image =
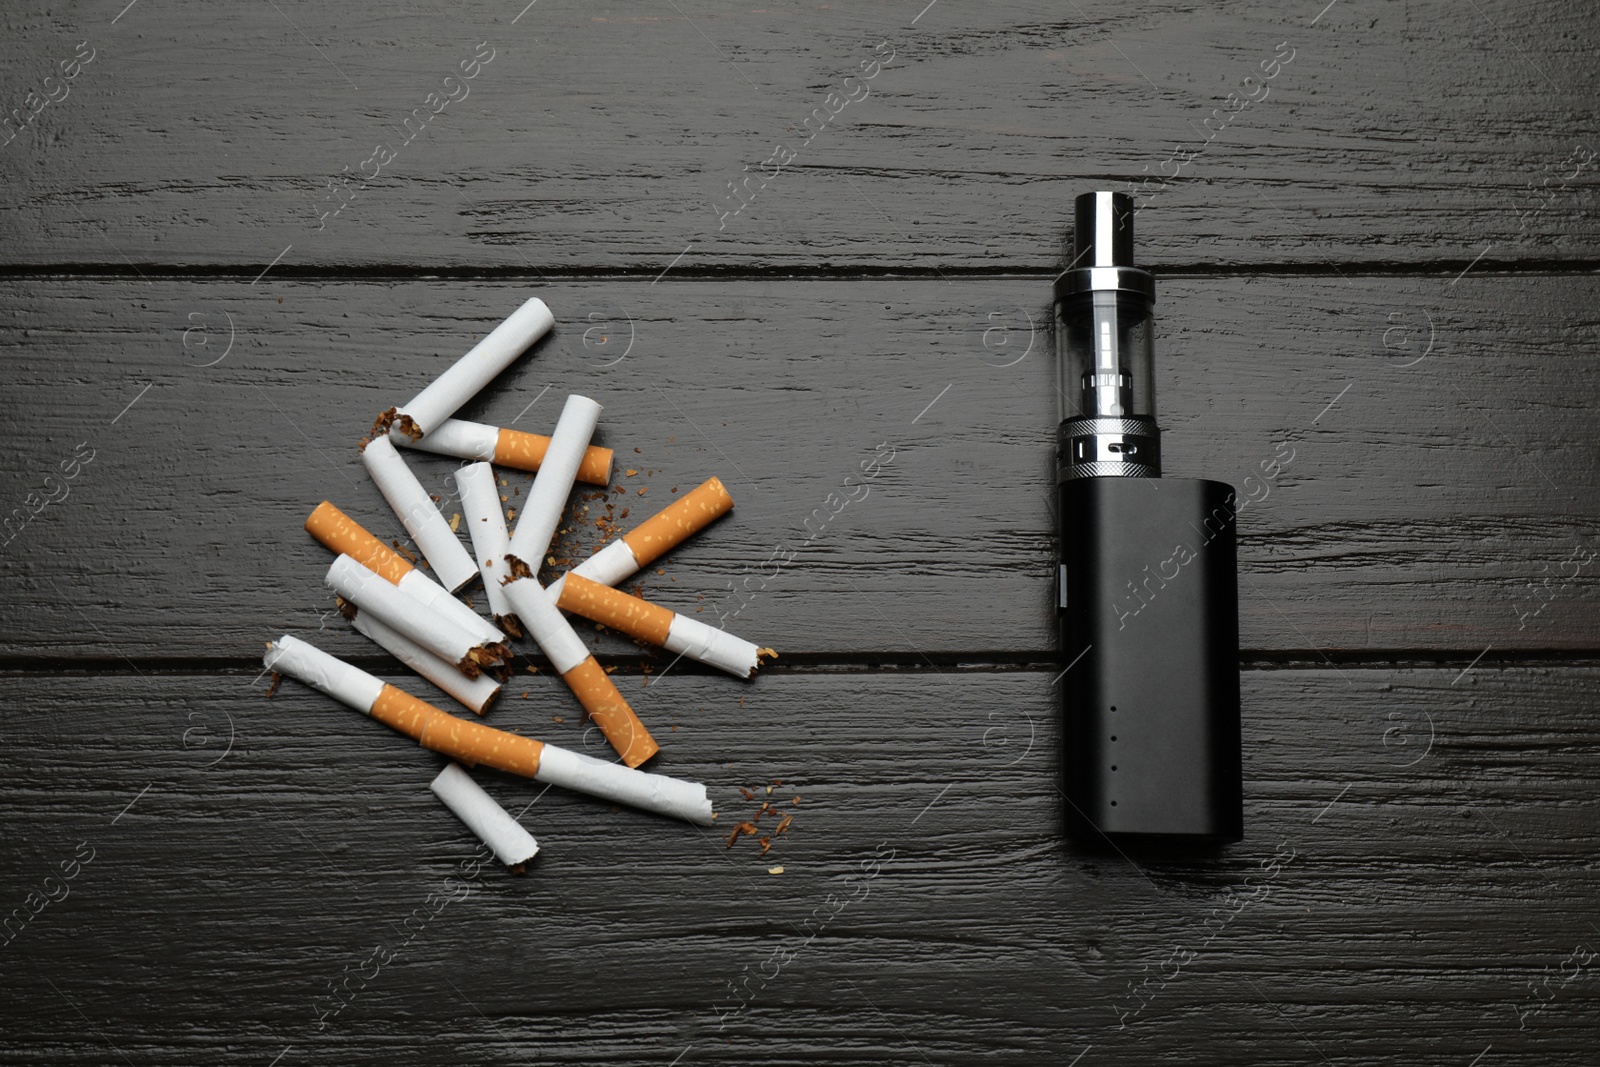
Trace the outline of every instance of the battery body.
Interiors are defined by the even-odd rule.
[[[1229,485],[1210,480],[1128,477],[1084,477],[1059,482],[1060,561],[1058,602],[1062,660],[1067,666],[1061,679],[1064,813],[1068,835],[1084,840],[1133,838],[1226,842],[1242,838],[1242,781],[1239,700],[1235,493]]]

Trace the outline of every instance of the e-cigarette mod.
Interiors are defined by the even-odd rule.
[[[1057,358],[1063,418],[1058,429],[1059,609],[1062,659],[1063,759],[1066,828],[1070,836],[1228,841],[1242,837],[1236,562],[1235,492],[1217,481],[1163,478],[1152,374],[1154,279],[1133,264],[1133,200],[1123,193],[1093,192],[1075,198],[1075,257],[1055,282]]]

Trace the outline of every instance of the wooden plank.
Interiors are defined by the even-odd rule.
[[[405,267],[659,271],[665,268],[1053,269],[1072,196],[1093,187],[1137,187],[1149,202],[1140,254],[1157,266],[1385,264],[1592,262],[1600,252],[1589,109],[1596,92],[1600,42],[1587,6],[1575,0],[1526,5],[1486,1],[1468,15],[1440,0],[1370,13],[1343,4],[1323,12],[1252,0],[1213,5],[958,5],[881,4],[826,11],[791,2],[666,10],[637,0],[605,8],[546,2],[531,10],[477,0],[449,10],[330,11],[302,3],[252,5],[222,16],[199,0],[54,18],[9,12],[0,50],[17,119],[43,108],[0,152],[6,179],[4,264],[192,265],[237,270]],[[95,55],[70,81],[59,80],[79,41]]]
[[[673,554],[642,581],[646,594],[800,657],[1047,660],[1053,653],[1052,383],[1042,283],[1004,280],[794,282],[564,282],[541,287],[562,319],[554,336],[465,411],[466,416],[548,431],[565,393],[582,389],[605,403],[600,440],[617,448],[629,525],[712,473],[723,477],[739,502],[733,515]],[[1242,512],[1241,625],[1245,652],[1308,656],[1430,649],[1465,663],[1481,652],[1596,649],[1594,515],[1576,502],[1593,491],[1592,413],[1600,403],[1588,311],[1597,293],[1593,276],[1467,277],[1462,280],[1179,278],[1162,282],[1159,402],[1169,475],[1221,477],[1258,502]],[[335,617],[321,579],[329,556],[300,529],[306,513],[328,497],[388,538],[402,533],[360,466],[355,446],[375,413],[411,395],[529,291],[506,283],[278,281],[265,294],[239,282],[114,283],[40,278],[1,286],[11,311],[4,335],[19,473],[5,488],[8,507],[20,507],[84,442],[95,458],[4,549],[5,655],[249,660],[278,632],[322,632],[339,653],[371,651]],[[448,494],[452,460],[412,455],[429,486]],[[581,559],[599,535],[585,526],[560,551]],[[868,484],[860,471],[881,444],[895,456]],[[512,474],[505,490],[514,509],[528,481]]]
[[[1593,751],[1600,738],[1592,669],[1570,669],[1248,671],[1244,677],[1248,838],[1220,854],[1152,858],[1064,849],[1059,830],[1051,671],[772,675],[747,688],[721,678],[669,677],[651,685],[641,712],[665,730],[661,770],[706,780],[726,821],[757,808],[735,790],[784,780],[773,799],[802,796],[791,831],[763,858],[748,840],[730,850],[706,832],[483,773],[485,787],[523,817],[545,849],[524,879],[490,868],[446,890],[472,842],[425,789],[438,758],[291,682],[269,702],[248,674],[2,675],[1,805],[10,909],[85,842],[94,858],[3,946],[0,1062],[108,1062],[206,1062],[376,1062],[385,1056],[511,1061],[535,1045],[545,1063],[703,1062],[970,1062],[979,1053],[1062,1063],[1092,1044],[1094,1062],[1135,1064],[1207,1057],[1273,1063],[1336,1062],[1466,1063],[1492,1043],[1500,1063],[1586,1064],[1595,1023],[1590,971],[1530,994],[1581,942],[1592,947]],[[570,710],[541,692],[497,708],[490,721],[581,747],[584,731]],[[353,994],[320,1030],[314,1000],[349,967]],[[440,890],[459,895],[425,923],[394,926]],[[1137,1015],[1131,987],[1155,975]]]

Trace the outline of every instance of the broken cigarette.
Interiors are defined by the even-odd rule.
[[[293,677],[417,740],[424,747],[470,765],[481,764],[616,802],[710,826],[713,812],[703,784],[638,771],[452,716],[299,639],[286,635],[269,644],[263,663],[267,669]]]
[[[329,568],[324,581],[342,598],[456,667],[470,678],[476,678],[483,667],[497,666],[511,655],[504,642],[486,642],[448,617],[428,609],[425,605],[347,555],[339,555]]]
[[[410,401],[379,416],[373,428],[373,438],[396,431],[416,440],[429,434],[553,327],[553,315],[541,299],[530,298],[477,344]]]
[[[362,460],[372,478],[447,590],[454,593],[478,574],[478,569],[429,495],[387,437],[377,437],[368,442],[362,452]]]
[[[430,783],[431,790],[501,861],[516,873],[521,873],[524,867],[539,852],[536,840],[516,820],[478,785],[460,764],[451,762]]]
[[[406,665],[474,712],[482,716],[500,693],[501,683],[486,673],[481,673],[475,678],[469,678],[454,665],[379,620],[370,613],[358,610],[350,621],[355,629],[385,649]]]
[[[577,471],[596,425],[601,405],[586,397],[572,394],[566,401],[510,542],[509,553],[513,573],[528,578],[536,577],[548,550],[574,484]]]
[[[524,628],[535,640],[598,727],[628,767],[637,767],[659,752],[659,746],[567,621],[534,578],[521,578],[503,587]]]
[[[642,640],[711,665],[742,678],[749,678],[760,665],[760,655],[777,655],[726,632],[624,592],[602,585],[574,572],[568,575],[556,607],[621,631]]]
[[[534,472],[540,469],[550,443],[551,437],[454,419],[446,419],[420,440],[412,440],[408,435],[391,432],[389,438],[402,446],[460,458],[490,462],[520,470]],[[603,486],[610,482],[614,450],[591,445],[586,448],[577,472],[577,480]]]
[[[718,478],[713,477],[582,562],[570,572],[606,586],[615,586],[733,508],[732,497]],[[565,575],[551,584],[548,591],[555,600],[561,596]]]
[[[492,613],[503,627],[507,617],[514,614],[502,587],[512,576],[506,560],[509,537],[492,467],[488,462],[477,462],[456,469],[455,476],[463,512]]]
[[[348,555],[438,613],[446,616],[488,643],[504,643],[505,636],[475,612],[329,502],[323,501],[308,517],[304,526],[317,540],[336,554]]]

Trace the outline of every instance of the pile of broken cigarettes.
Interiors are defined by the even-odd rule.
[[[336,557],[325,577],[354,628],[481,718],[503,687],[513,653],[507,635],[531,638],[617,753],[618,762],[604,761],[443,710],[289,634],[269,643],[263,664],[276,675],[295,678],[452,760],[430,785],[435,794],[509,867],[519,872],[539,849],[533,837],[471,778],[468,767],[492,768],[705,826],[715,817],[704,785],[639,770],[660,748],[567,619],[567,612],[746,679],[776,653],[614,587],[731,509],[732,497],[715,476],[608,544],[546,586],[537,580],[576,482],[608,485],[613,451],[590,444],[602,406],[585,396],[569,396],[549,437],[455,419],[452,415],[551,329],[555,318],[541,298],[531,298],[408,403],[381,414],[362,450],[362,462],[435,575],[430,577],[330,502],[319,503],[304,525]],[[471,553],[395,446],[461,458],[455,475]],[[536,473],[514,531],[508,531],[494,465]],[[493,623],[455,595],[481,578]]]

